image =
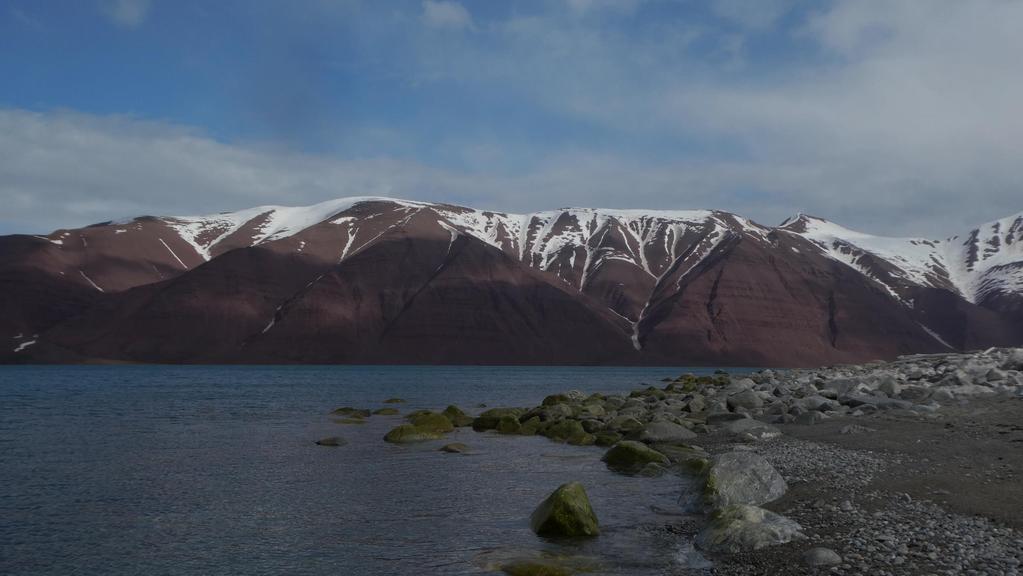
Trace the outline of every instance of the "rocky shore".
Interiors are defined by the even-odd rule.
[[[1023,349],[992,349],[977,353],[906,356],[892,362],[798,370],[764,370],[748,374],[685,375],[624,395],[601,395],[570,391],[548,396],[540,406],[490,408],[473,417],[453,405],[442,412],[418,411],[387,435],[386,441],[401,443],[440,439],[455,427],[471,427],[478,432],[545,436],[553,441],[607,447],[603,460],[612,471],[637,476],[675,474],[685,477],[678,505],[691,516],[665,529],[695,543],[698,552],[712,561],[715,574],[972,574],[1019,575],[1023,570],[1023,485],[1018,474],[1023,466]],[[515,568],[515,574],[569,574],[575,571],[570,563]],[[359,416],[354,409],[339,409],[338,415]],[[472,450],[464,445],[446,452]]]

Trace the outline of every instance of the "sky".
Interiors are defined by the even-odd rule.
[[[522,212],[571,206],[664,209],[722,209],[774,226],[793,213],[811,213],[872,234],[946,237],[1023,209],[1023,0],[246,0],[0,0],[0,233],[37,233],[137,215],[192,215],[270,204],[301,205],[343,196],[380,195]]]

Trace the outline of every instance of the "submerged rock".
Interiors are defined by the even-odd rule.
[[[423,430],[411,424],[402,424],[388,432],[384,438],[385,441],[393,443],[408,443],[419,442],[438,439],[443,437],[443,433],[426,430]]]
[[[351,407],[341,407],[332,411],[332,414],[357,418],[367,418],[371,416],[370,410],[366,409],[359,409]]]
[[[523,414],[524,410],[520,408],[494,408],[485,411],[472,421],[472,426],[475,431],[483,431],[496,429],[502,417],[509,416],[517,418]]]
[[[587,495],[582,485],[576,481],[562,485],[543,501],[532,514],[530,520],[531,529],[539,535],[556,537],[595,536],[600,533],[598,520],[592,509]]]
[[[374,415],[379,415],[388,416],[399,415],[400,411],[396,408],[387,407],[381,408],[374,411],[373,412]]]
[[[382,403],[388,404],[403,403],[407,402],[404,399],[400,398],[391,398],[384,400],[384,402]]]
[[[331,436],[316,441],[315,444],[323,446],[337,447],[347,445],[347,441],[343,438],[335,436]]]
[[[458,442],[444,445],[438,450],[447,453],[466,453],[469,449],[467,445],[463,443],[456,443]]]
[[[803,537],[800,525],[791,519],[758,507],[740,504],[726,507],[716,513],[709,524],[697,537],[697,545],[704,550],[731,553],[761,549],[766,547],[785,543]]]
[[[632,441],[621,441],[606,452],[602,459],[610,470],[626,474],[635,474],[642,470],[647,463],[655,463],[665,465],[669,464],[669,459],[663,454],[640,442]]]
[[[422,431],[436,433],[446,433],[454,430],[454,426],[448,418],[442,414],[431,412],[420,412],[409,416],[409,421],[413,426]]]

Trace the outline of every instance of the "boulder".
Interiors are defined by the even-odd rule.
[[[517,418],[525,412],[520,408],[494,408],[485,411],[472,421],[472,426],[475,431],[483,431],[496,429],[501,417],[509,415],[513,416]]]
[[[627,474],[634,474],[638,472],[648,463],[668,464],[669,460],[665,455],[651,448],[640,442],[632,441],[621,441],[608,450],[602,458],[608,468],[614,471]]]
[[[645,443],[670,443],[681,442],[697,437],[696,433],[681,425],[665,421],[648,423],[639,435],[638,439]]]
[[[587,495],[582,485],[578,481],[564,484],[558,488],[539,505],[530,517],[530,527],[536,533],[542,536],[565,537],[595,536],[600,533],[598,520],[592,509]]]
[[[419,430],[434,433],[446,433],[454,430],[453,424],[443,414],[431,412],[420,412],[409,417],[409,422]]]
[[[496,430],[499,434],[519,434],[521,427],[518,417],[511,415],[505,415],[500,418],[497,425]]]
[[[471,426],[474,419],[458,407],[454,405],[450,405],[441,413],[456,427],[464,427]]]
[[[721,508],[739,504],[756,506],[773,501],[784,495],[787,490],[787,485],[784,479],[763,457],[749,451],[735,451],[714,456],[711,460],[709,467],[703,479],[704,483],[702,497],[705,505],[714,508]]]
[[[422,430],[411,424],[403,424],[388,432],[385,436],[384,440],[391,443],[406,443],[419,442],[438,439],[442,437],[443,433]]]
[[[584,437],[593,437],[587,433],[580,422],[576,420],[561,420],[543,429],[539,433],[554,441],[559,442],[579,443],[578,441]]]
[[[817,547],[806,551],[803,555],[804,564],[810,567],[824,567],[840,565],[843,562],[841,556],[831,549],[821,547]]]
[[[738,504],[726,507],[718,511],[707,526],[701,531],[696,540],[698,546],[704,550],[716,552],[735,553],[760,549],[770,546],[786,543],[803,537],[800,525],[791,519],[755,506]]]
[[[730,409],[735,410],[743,409],[749,411],[760,410],[763,406],[763,401],[759,395],[753,390],[745,390],[727,397],[727,404]]]
[[[602,431],[595,434],[595,445],[605,447],[612,446],[617,443],[622,439],[622,435],[615,432]]]
[[[335,447],[343,446],[347,444],[347,440],[343,438],[335,436],[331,436],[316,441],[315,444],[322,446],[326,446]]]

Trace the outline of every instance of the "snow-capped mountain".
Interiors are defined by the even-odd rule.
[[[789,364],[860,360],[900,353],[1019,342],[1023,269],[1023,213],[944,240],[877,237],[853,231],[803,214],[770,228],[721,211],[656,211],[574,208],[521,215],[381,197],[341,198],[306,207],[263,206],[235,212],[193,217],[142,217],[49,234],[0,238],[0,287],[7,301],[0,337],[10,338],[9,361],[99,358],[154,361],[483,362],[612,362]]]

